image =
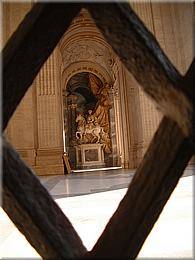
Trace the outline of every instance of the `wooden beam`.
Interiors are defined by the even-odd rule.
[[[22,161],[17,153],[11,148],[9,144],[4,141],[3,146],[3,208],[16,226],[25,236],[29,242],[44,259],[60,259],[75,258],[80,256],[87,251],[86,250],[76,232],[69,221],[47,191],[41,184],[39,180],[35,175]]]
[[[188,70],[185,75],[182,79],[181,83],[180,84],[181,88],[183,88],[183,91],[187,92],[189,97],[190,96],[192,97],[190,98],[194,101],[192,102],[195,103],[195,72],[194,74],[195,70],[195,58],[190,65],[188,69]]]
[[[133,11],[128,4],[113,4],[95,5],[88,4],[88,8],[96,23],[108,42],[119,56],[126,67],[134,76],[140,84],[143,89],[160,107],[163,113],[176,121],[182,130],[183,134],[176,124],[170,119],[164,118],[147,152],[145,157],[137,171],[127,193],[96,244],[93,249],[88,255],[98,257],[122,257],[135,258],[138,254],[144,242],[151,230],[171,194],[178,182],[193,152],[194,140],[194,93],[193,67],[194,61],[184,79],[174,67],[163,52],[153,35],[151,34]],[[190,137],[187,140],[184,135]]]
[[[190,140],[191,144],[192,144],[194,153],[195,153],[195,59],[194,59],[189,67],[187,72],[183,78],[182,79],[179,85],[187,94],[187,95],[191,97],[192,102],[194,106],[193,114],[191,122],[192,126],[192,132]]]
[[[126,194],[120,203],[118,208],[108,223],[105,229],[92,250],[87,255],[91,257],[102,257],[119,258],[128,257],[128,259],[135,259],[152,228],[159,216],[163,208],[182,175],[183,171],[191,157],[192,151],[189,141],[189,139],[185,138],[176,123],[169,119],[164,117],[154,137],[146,154],[131,183]]]
[[[43,64],[49,56],[69,26],[72,20],[81,9],[81,5],[77,3],[38,3],[40,4],[35,4],[31,11],[26,16],[6,45],[3,51],[3,131],[6,127],[9,120],[28,88],[32,83]]]
[[[143,23],[131,8],[128,3],[107,3],[103,4],[86,4],[86,6],[90,12],[96,24],[104,35],[106,40],[112,47],[128,70],[132,73],[143,89],[153,100],[163,113],[165,115],[171,118],[176,122],[182,130],[185,136],[191,136],[193,132],[192,120],[193,116],[193,102],[190,95],[187,94],[179,84],[181,81],[182,77],[164,53],[153,35],[148,30]]]

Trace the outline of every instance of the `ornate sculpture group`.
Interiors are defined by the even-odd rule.
[[[92,115],[92,110],[89,110],[88,112],[89,114],[86,120],[85,118],[81,113],[77,115],[76,121],[78,125],[76,134],[76,138],[81,142],[79,143],[95,143],[93,142],[99,143],[100,141],[100,135],[101,131],[102,133],[104,132],[103,128],[99,125],[94,115]]]
[[[104,151],[107,153],[111,153],[111,143],[109,135],[109,110],[111,107],[108,91],[108,84],[107,84],[102,88],[100,90],[98,94],[97,92],[98,101],[94,110],[95,111],[89,110],[88,109],[88,114],[86,117],[81,113],[78,114],[76,118],[77,128],[76,136],[78,143],[82,144],[91,143],[99,143],[103,144]]]

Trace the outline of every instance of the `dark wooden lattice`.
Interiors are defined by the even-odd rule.
[[[63,3],[59,4],[39,3],[34,5],[21,24],[8,42],[3,51],[3,130],[5,129],[14,111],[41,68],[68,27],[73,19],[82,7],[88,8],[96,24],[128,70],[132,73],[144,90],[158,105],[164,115],[142,162],[138,168],[125,196],[120,203],[118,208],[111,218],[102,234],[92,250],[88,253],[81,240],[69,221],[31,170],[25,164],[13,148],[4,139],[3,144],[3,207],[11,219],[35,249],[43,258],[62,259],[80,257],[123,257],[136,258],[145,240],[178,182],[194,151],[194,77],[193,73],[195,65],[194,61],[184,78],[180,75],[163,52],[153,35],[148,31],[142,22],[133,11],[128,4],[121,3],[103,4],[68,4]]]

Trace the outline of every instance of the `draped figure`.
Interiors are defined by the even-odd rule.
[[[98,100],[94,110],[93,114],[97,119],[97,120],[101,127],[102,126],[105,132],[109,134],[110,130],[109,123],[109,111],[111,108],[111,102],[109,96],[109,84],[107,84],[102,88],[101,88],[97,94],[97,96]]]

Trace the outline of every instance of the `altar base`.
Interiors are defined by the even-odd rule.
[[[77,168],[80,169],[98,168],[105,167],[104,158],[103,145],[101,144],[83,144],[75,146],[76,150]]]

